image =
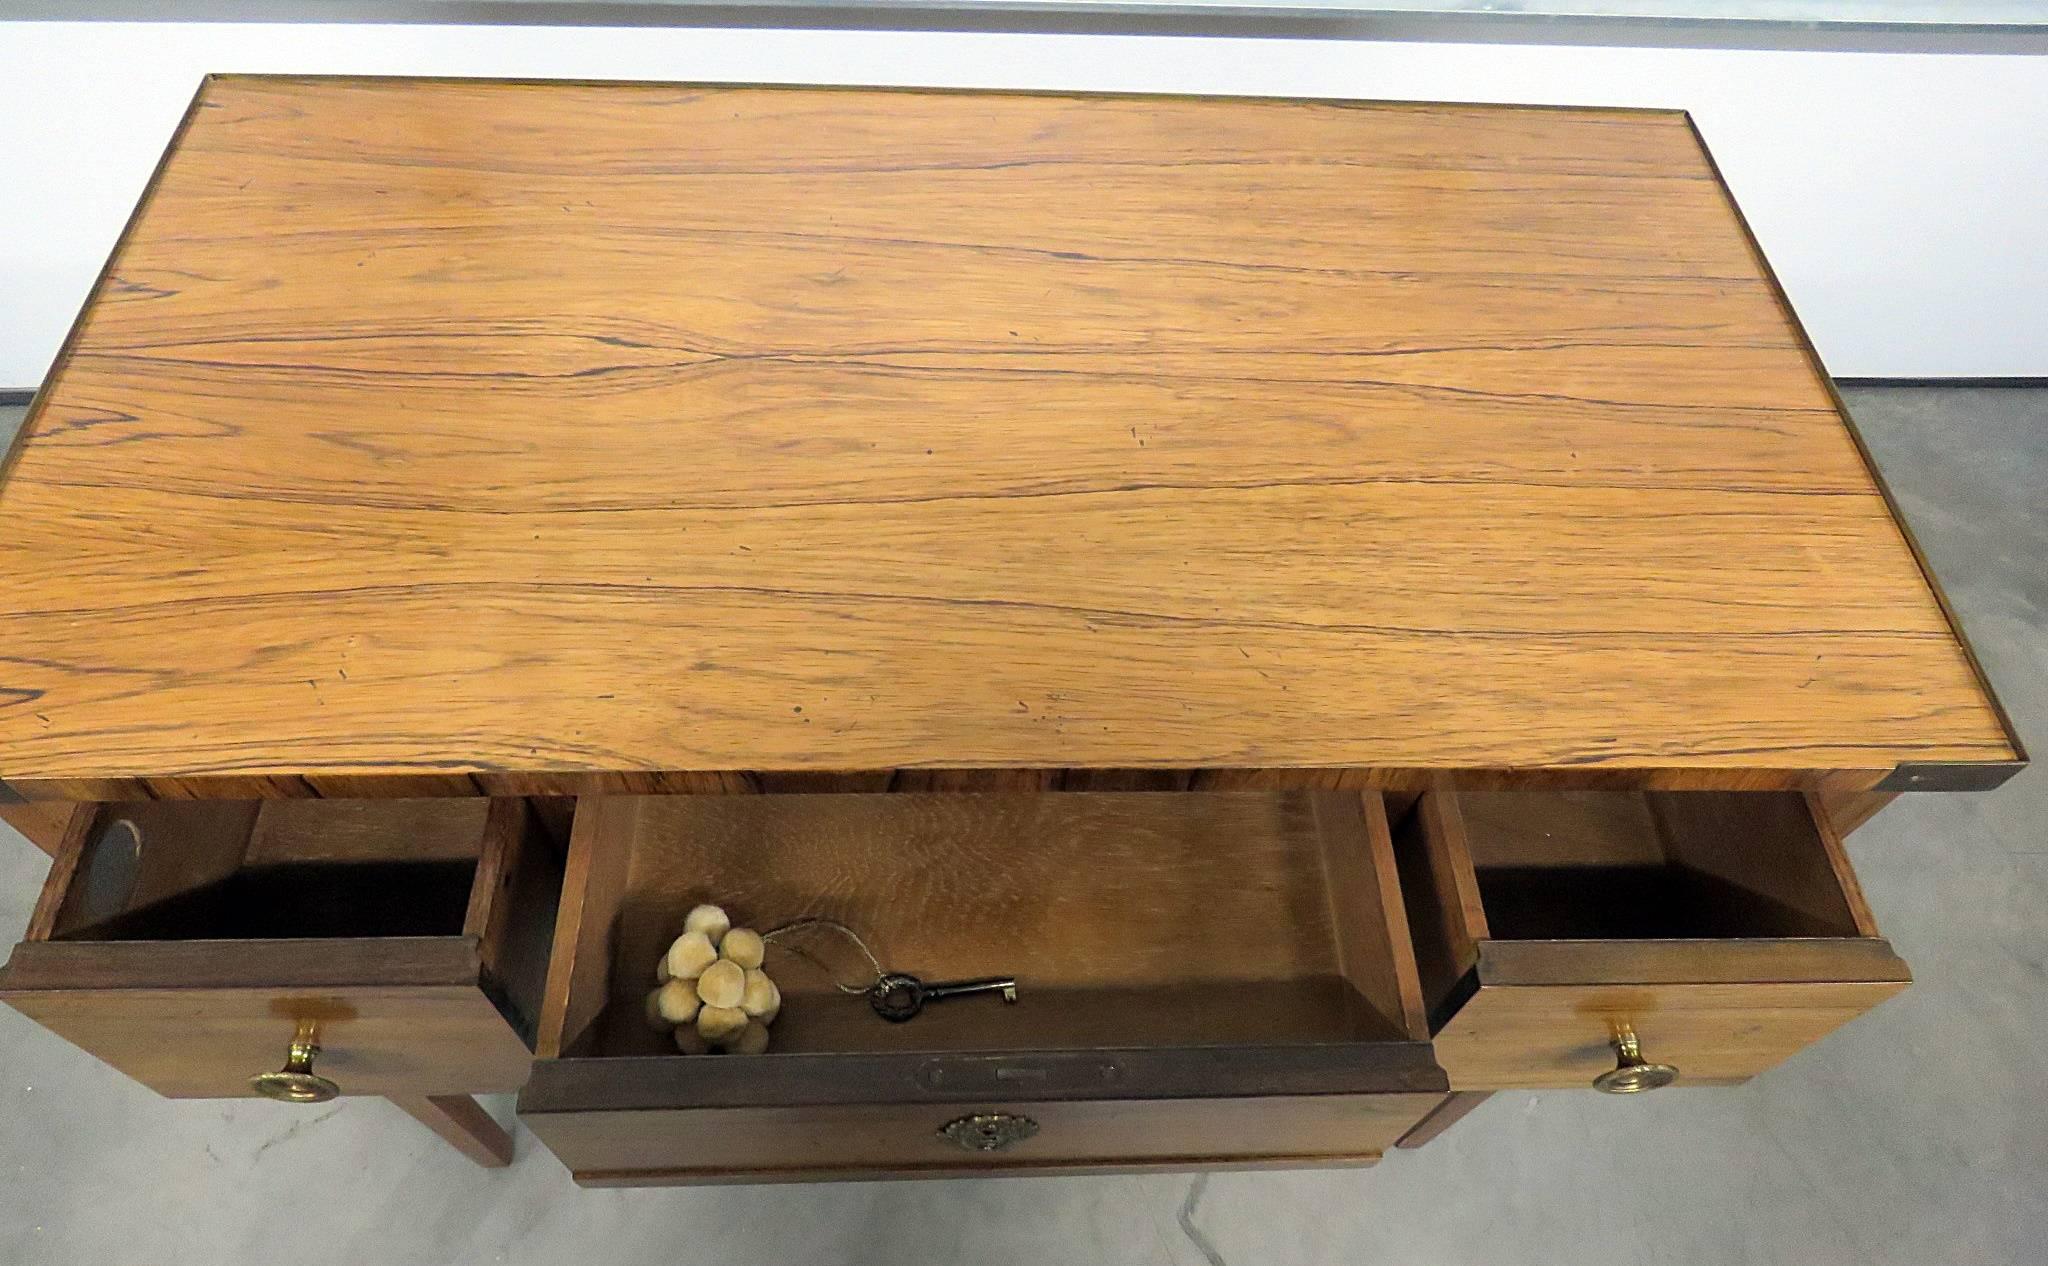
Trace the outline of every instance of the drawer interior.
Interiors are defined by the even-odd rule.
[[[1793,938],[1870,936],[1845,867],[1841,865],[1803,795],[1795,792],[1466,791],[1456,794],[1487,936],[1494,940],[1616,940]]]
[[[1739,1081],[1777,1063],[1901,989],[1911,976],[1875,928],[1837,836],[1816,798],[1800,792],[1467,791],[1440,786],[1425,793],[1393,834],[1438,1061],[1457,1091],[1588,1085],[1616,1068],[1618,1034],[1629,1033],[1648,1060],[1674,1067],[1685,1085]]]
[[[102,805],[68,875],[53,872],[52,914],[45,939],[56,942],[225,940],[460,936],[464,931],[484,850],[489,800],[440,800],[227,802],[163,801]]]
[[[251,1074],[274,1070],[301,1025],[317,1027],[320,1071],[350,1094],[430,1095],[515,1090],[530,1072],[563,876],[563,859],[524,800],[474,797],[427,800],[160,801],[90,805],[72,816],[24,938],[0,970],[0,1000],[160,1093],[183,1098],[248,1095]]]
[[[667,1034],[650,1030],[642,1013],[658,959],[698,902],[722,904],[738,924],[766,931],[809,917],[831,918],[858,932],[884,967],[934,981],[1006,974],[1019,980],[1014,1006],[985,995],[935,1003],[910,1022],[891,1025],[835,986],[864,984],[875,975],[857,946],[820,928],[772,942],[766,967],[785,995],[771,1051],[785,1054],[1005,1050],[1116,1046],[1401,1041],[1422,1037],[1419,991],[1380,804],[1353,794],[1130,794],[990,795],[900,794],[587,798],[580,805],[550,989],[560,1054],[571,1056],[676,1056]]]

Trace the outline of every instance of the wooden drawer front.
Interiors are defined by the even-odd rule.
[[[525,1083],[532,1053],[474,981],[478,964],[424,945],[401,950],[401,961],[367,966],[362,975],[399,980],[418,973],[421,983],[326,988],[96,988],[8,990],[6,1001],[41,1024],[161,1094],[172,1097],[234,1097],[252,1094],[249,1078],[282,1065],[299,1019],[318,1021],[318,1072],[351,1094],[510,1092]],[[468,983],[427,983],[437,977],[460,979],[466,968]]]
[[[1770,1067],[1903,988],[1911,976],[1876,931],[1833,831],[1810,799],[1796,793],[1459,793],[1442,789],[1426,794],[1394,834],[1437,1055],[1454,1089],[1581,1087],[1617,1066],[1617,1038],[1633,1034],[1643,1059],[1677,1068],[1679,1085],[1739,1081]]]
[[[1356,1161],[1379,1153],[1440,1100],[1447,1083],[1431,1056],[1386,820],[1377,797],[1351,794],[895,795],[585,798],[578,806],[534,1074],[520,1100],[520,1117],[586,1182],[699,1182],[1052,1168]],[[696,902],[719,900],[738,921],[770,927],[810,915],[835,919],[871,938],[893,967],[937,980],[1003,973],[1019,980],[1015,1004],[970,998],[934,1005],[908,1023],[887,1024],[802,956],[772,944],[768,964],[785,997],[765,1056],[682,1055],[643,1018],[655,961]],[[966,1150],[939,1132],[947,1121],[989,1111],[1030,1117],[1038,1132],[998,1152]]]
[[[1738,1082],[1778,1063],[1905,987],[1903,980],[1644,984],[1504,984],[1482,963],[1480,986],[1435,1035],[1438,1059],[1456,1089],[1584,1087],[1617,1064],[1613,1038],[1623,1025],[1635,1034],[1646,1058],[1678,1068],[1682,1085]],[[1545,974],[1558,978],[1572,973],[1561,962]]]
[[[179,1098],[251,1095],[250,1077],[280,1067],[300,1024],[313,1024],[320,1049],[315,1070],[349,1094],[442,1094],[516,1090],[525,1080],[560,882],[560,864],[518,800],[214,803],[168,802],[101,806],[64,839],[27,934],[0,973],[0,999],[158,1092]]]
[[[1419,1093],[1342,1096],[1272,1096],[1195,1100],[987,1102],[964,1105],[839,1105],[723,1110],[536,1113],[522,1109],[523,1120],[584,1185],[665,1185],[707,1182],[851,1179],[1117,1168],[1206,1168],[1279,1162],[1301,1164],[1370,1163],[1443,1099],[1441,1094]],[[947,1124],[977,1114],[1029,1120],[1037,1132],[998,1151],[967,1150],[943,1132]]]

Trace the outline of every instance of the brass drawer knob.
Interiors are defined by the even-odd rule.
[[[260,1095],[274,1100],[296,1103],[318,1103],[336,1098],[341,1093],[337,1083],[313,1073],[313,1063],[320,1050],[317,1039],[317,1026],[311,1021],[301,1021],[293,1038],[284,1067],[276,1071],[257,1074],[250,1079],[251,1088]]]
[[[1647,1061],[1643,1058],[1638,1040],[1630,1027],[1623,1026],[1615,1032],[1612,1041],[1618,1066],[1597,1076],[1593,1082],[1594,1089],[1613,1094],[1631,1094],[1644,1092],[1667,1086],[1677,1079],[1678,1071],[1674,1066]]]
[[[1038,1124],[1027,1116],[1003,1113],[982,1113],[957,1118],[940,1127],[939,1133],[967,1151],[992,1152],[1006,1149],[1035,1135],[1039,1130]]]

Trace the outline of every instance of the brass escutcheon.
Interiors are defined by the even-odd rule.
[[[960,1117],[946,1123],[938,1132],[965,1150],[987,1152],[1003,1150],[1035,1135],[1039,1130],[1038,1124],[1027,1116],[1003,1113],[981,1113]]]

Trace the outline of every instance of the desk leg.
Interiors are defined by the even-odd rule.
[[[393,1096],[389,1100],[481,1166],[495,1168],[509,1166],[513,1156],[513,1137],[473,1097],[465,1095],[436,1095],[432,1096]]]
[[[1397,1141],[1396,1147],[1412,1149],[1421,1147],[1460,1121],[1463,1117],[1490,1097],[1492,1091],[1455,1091],[1447,1094],[1442,1102]]]

